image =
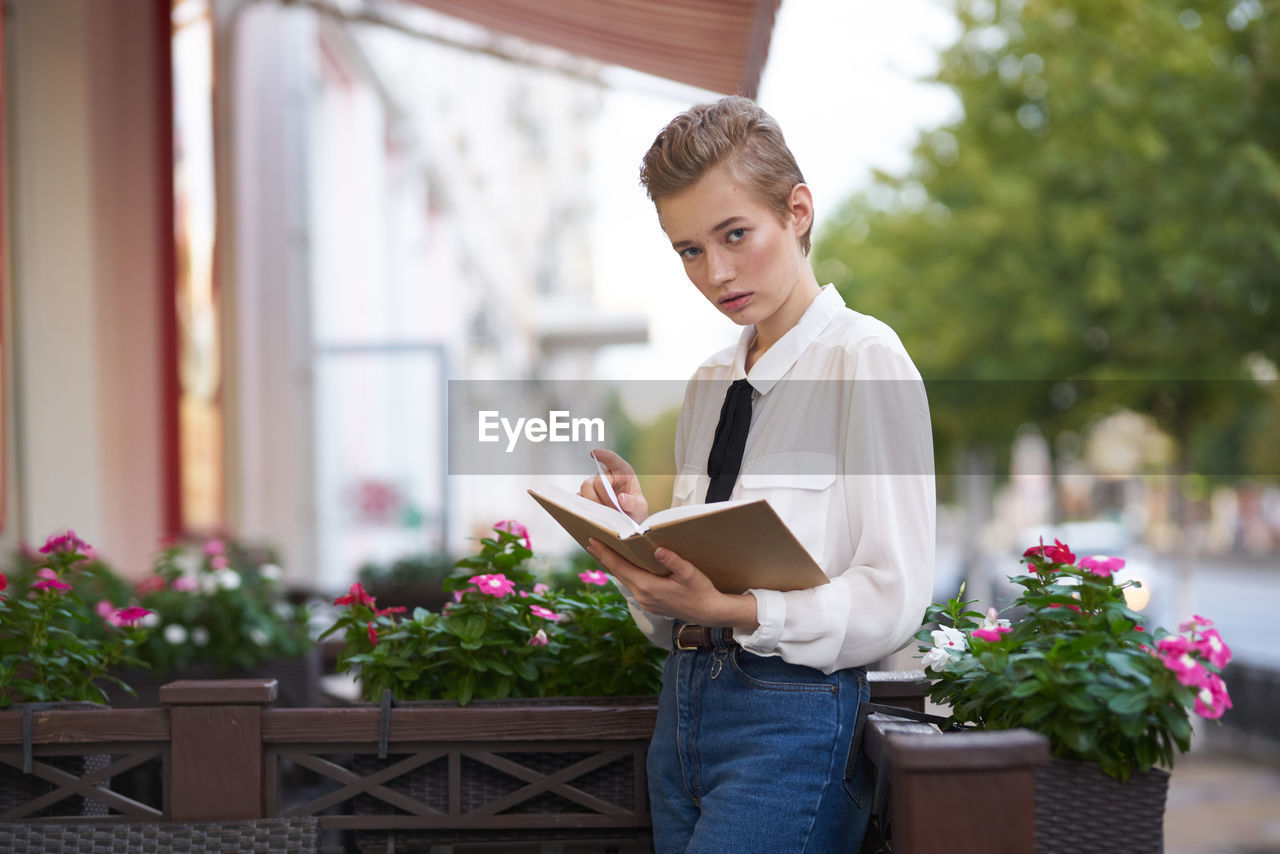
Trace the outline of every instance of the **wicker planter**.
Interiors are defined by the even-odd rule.
[[[0,762],[0,817],[39,797],[55,790],[56,786],[34,774],[28,774],[8,762]],[[106,768],[112,758],[106,754],[52,756],[36,754],[34,760],[79,777]],[[106,816],[109,811],[105,805],[77,795],[66,798],[23,817],[30,818],[85,816]],[[80,702],[30,704],[34,711],[65,710],[105,710],[110,707],[95,703]],[[21,711],[27,704],[19,703],[12,706],[12,711]],[[20,751],[14,754],[20,763]]]
[[[1041,854],[1075,854],[1082,851],[1101,854],[1157,854],[1163,849],[1163,821],[1169,773],[1159,769],[1134,774],[1123,783],[1102,773],[1097,764],[1055,759],[1036,769],[1035,807],[1037,852]]]
[[[396,850],[428,850],[431,846],[464,843],[504,843],[597,840],[623,844],[624,850],[650,850],[644,756],[648,738],[634,742],[602,741],[598,734],[587,738],[568,731],[557,739],[523,743],[509,740],[452,744],[437,757],[385,783],[386,788],[422,804],[440,817],[436,827],[356,832],[356,842],[363,851],[386,851],[391,832]],[[510,710],[510,722],[500,728],[509,734],[519,732],[530,707],[562,706],[621,707],[654,705],[655,697],[612,697],[604,698],[550,698],[476,702],[467,708]],[[386,759],[364,753],[353,756],[352,770],[366,777],[412,756],[393,744]],[[405,812],[367,793],[354,800],[354,813],[363,816],[404,816]],[[409,708],[459,708],[451,700],[400,704]],[[541,781],[554,776],[556,785],[541,787]]]

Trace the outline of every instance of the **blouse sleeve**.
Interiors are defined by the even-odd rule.
[[[746,650],[827,671],[869,664],[899,649],[918,628],[932,592],[935,533],[935,491],[931,429],[924,385],[914,365],[898,343],[876,338],[850,353],[848,405],[842,416],[840,473],[834,482],[836,509],[830,523],[843,526],[851,561],[844,567],[823,567],[832,581],[820,587],[798,591],[755,590],[759,628],[748,637],[736,638]]]

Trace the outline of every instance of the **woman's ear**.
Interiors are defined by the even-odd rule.
[[[788,198],[788,202],[790,217],[790,224],[798,240],[811,228],[814,216],[814,211],[812,194],[808,186],[803,183],[798,183],[792,189]]]

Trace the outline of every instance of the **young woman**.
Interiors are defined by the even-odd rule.
[[[775,121],[748,99],[733,97],[682,112],[663,129],[644,158],[640,177],[689,279],[718,310],[744,329],[737,345],[707,359],[688,384],[677,432],[675,504],[766,497],[830,579],[825,585],[805,590],[721,594],[696,567],[665,548],[655,554],[672,575],[652,575],[593,540],[590,551],[624,588],[637,623],[653,641],[670,649],[648,765],[655,845],[660,852],[856,852],[869,811],[866,771],[848,763],[857,706],[868,698],[864,667],[901,647],[917,628],[931,594],[934,542],[934,495],[931,436],[923,383],[899,339],[886,324],[848,309],[833,286],[820,287],[807,260],[814,209],[811,194]],[[632,467],[611,451],[598,455],[625,511],[641,520],[648,507]],[[582,495],[609,504],[600,477],[584,482]]]

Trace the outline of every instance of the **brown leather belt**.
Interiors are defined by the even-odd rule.
[[[680,650],[702,650],[711,649],[715,646],[713,638],[713,628],[694,624],[684,624],[677,629],[674,635],[674,646]],[[722,638],[725,644],[731,643],[733,637],[732,628],[723,628],[722,633]]]

